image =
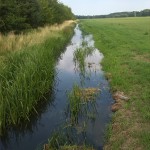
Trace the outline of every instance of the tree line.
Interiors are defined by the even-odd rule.
[[[144,9],[146,10],[139,11],[125,12],[121,12],[113,13],[106,15],[97,15],[89,16],[91,15],[87,16],[75,16],[79,19],[86,19],[101,18],[112,18],[127,17],[137,17],[150,16],[150,9]]]
[[[74,19],[74,15],[69,7],[64,5],[65,4],[61,3],[57,0],[0,0],[0,32],[3,33],[9,32],[11,31],[18,32],[29,29],[36,28],[40,26],[43,26],[48,24],[61,23],[66,20]]]

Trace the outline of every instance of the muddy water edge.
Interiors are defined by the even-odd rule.
[[[73,145],[89,145],[97,149],[102,149],[104,142],[104,135],[106,131],[107,126],[111,119],[112,113],[110,108],[113,102],[114,102],[111,94],[109,84],[105,77],[100,64],[104,56],[98,49],[94,48],[94,43],[92,35],[83,36],[81,31],[77,25],[73,32],[75,32],[70,44],[66,47],[66,51],[61,56],[57,64],[56,69],[57,75],[56,73],[55,84],[52,91],[49,96],[49,103],[44,104],[43,103],[39,109],[39,115],[32,118],[30,124],[20,129],[12,129],[6,136],[1,138],[0,143],[0,150],[27,150],[42,149],[44,144],[48,143],[47,139],[50,141],[49,144],[59,149],[59,146],[65,146],[66,144]],[[63,142],[59,141],[54,146],[55,142],[51,142],[55,134],[57,133],[61,134],[57,136],[57,140],[63,138]],[[78,107],[71,107],[75,105],[73,99],[79,99]],[[68,139],[60,136],[61,135],[68,136]],[[79,91],[72,95],[74,92],[76,88]]]

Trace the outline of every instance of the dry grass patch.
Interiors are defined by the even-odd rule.
[[[78,98],[79,96],[81,100],[86,101],[95,100],[95,99],[97,95],[100,91],[100,89],[98,88],[81,88],[77,91],[75,92],[77,93],[75,93]]]
[[[16,35],[12,32],[7,35],[4,35],[0,34],[0,55],[5,54],[7,52],[19,50],[26,47],[36,45],[34,44],[39,44],[44,42],[44,41],[50,37],[54,37],[58,36],[59,37],[61,35],[57,34],[57,31],[62,31],[65,27],[69,26],[75,22],[71,20],[70,21],[66,21],[62,24],[58,25],[56,24],[52,26],[47,26],[33,30],[32,31],[25,34],[22,34]]]
[[[110,136],[109,143],[108,143],[104,146],[104,150],[110,150],[110,149],[114,150],[119,149],[124,150],[135,149],[135,146],[137,150],[142,150],[144,149],[142,145],[140,144],[139,139],[138,137],[137,139],[136,133],[138,133],[138,134],[143,132],[143,129],[145,129],[145,131],[148,131],[149,127],[150,126],[146,123],[138,123],[141,121],[137,119],[140,117],[137,117],[138,113],[134,110],[130,110],[125,108],[125,102],[123,102],[122,106],[115,114],[113,118],[113,122],[111,126],[111,134],[117,136]]]
[[[144,62],[149,63],[150,63],[150,56],[148,55],[143,55],[145,54],[141,55],[135,55],[134,58],[135,60]]]

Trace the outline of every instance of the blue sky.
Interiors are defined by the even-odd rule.
[[[66,5],[70,7],[75,15],[100,15],[107,14],[115,12],[128,11],[139,11],[148,8],[150,9],[150,0],[58,0]]]

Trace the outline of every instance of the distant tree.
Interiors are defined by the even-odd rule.
[[[116,18],[121,17],[134,17],[138,16],[136,17],[145,16],[150,16],[150,9],[145,9],[145,10],[138,12],[140,11],[126,12],[121,12],[113,13],[106,15],[102,15],[88,16],[76,16],[76,18],[81,19],[87,19],[92,18],[90,19],[95,18],[113,18],[118,17]]]
[[[150,16],[150,9],[146,9],[140,12],[141,14],[141,16]]]
[[[0,32],[5,33],[5,32],[14,31],[16,32],[24,30],[33,28],[37,28],[39,26],[43,26],[47,24],[61,23],[66,20],[71,19],[75,18],[74,17],[73,13],[72,13],[70,8],[61,3],[60,3],[56,0],[1,0],[0,3]]]

